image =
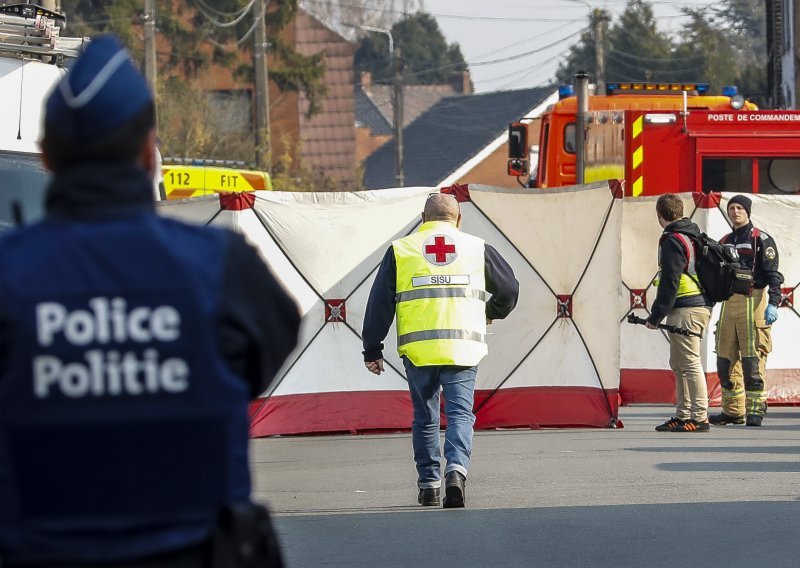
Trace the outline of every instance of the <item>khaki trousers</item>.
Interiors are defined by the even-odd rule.
[[[669,334],[670,346],[670,366],[676,377],[676,398],[677,404],[676,417],[683,420],[691,419],[700,422],[707,422],[708,396],[706,380],[701,358],[701,338],[676,334]],[[711,311],[710,307],[686,307],[673,309],[665,320],[667,324],[691,330],[702,335],[710,321]]]
[[[728,381],[720,372],[720,382],[722,394],[722,411],[729,416],[743,416],[747,414],[763,415],[766,411],[766,395],[765,388],[767,355],[772,350],[771,329],[763,318],[768,302],[768,295],[765,289],[755,289],[751,296],[735,295],[723,303],[716,331],[716,351],[719,358],[731,361]],[[751,370],[748,374],[744,372],[741,358],[758,357],[757,369]]]

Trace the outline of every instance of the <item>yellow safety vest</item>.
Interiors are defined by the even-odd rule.
[[[396,311],[399,355],[408,357],[415,366],[449,365],[474,366],[487,354],[485,303],[489,296],[485,289],[484,240],[461,232],[452,223],[437,221],[424,223],[419,231],[392,243],[396,264]]]
[[[681,275],[679,281],[676,298],[681,298],[695,296],[702,294],[702,289],[699,284],[699,280],[696,271],[696,257],[694,247],[692,241],[684,235],[679,233],[672,233],[681,241],[688,255],[687,267]],[[652,283],[657,287],[660,280],[660,271]],[[661,256],[660,251],[661,246],[659,242],[659,260]]]

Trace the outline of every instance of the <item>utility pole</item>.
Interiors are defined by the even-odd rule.
[[[605,91],[605,64],[604,41],[604,34],[606,25],[609,20],[607,12],[599,8],[593,8],[592,21],[594,34],[595,58],[595,93],[603,95]]]
[[[395,187],[404,187],[403,150],[403,107],[404,103],[403,96],[402,67],[402,57],[399,47],[396,51],[391,30],[367,25],[359,25],[358,27],[367,31],[382,33],[387,36],[393,84],[392,106],[393,112],[393,134],[395,166]]]
[[[269,109],[269,81],[268,77],[267,48],[265,20],[266,7],[268,0],[257,0],[253,6],[255,18],[254,43],[255,87],[255,120],[256,164],[271,173],[271,155]]]
[[[394,70],[393,85],[394,89],[393,106],[393,129],[395,156],[395,183],[396,187],[404,187],[405,183],[404,176],[403,156],[404,152],[403,147],[403,109],[404,105],[403,92],[402,65],[401,49],[397,48],[393,53],[393,64]]]
[[[144,19],[144,44],[145,76],[149,83],[155,99],[157,90],[156,85],[157,74],[156,55],[156,0],[145,0]]]
[[[589,75],[584,71],[578,71],[575,76],[576,84],[577,106],[575,136],[576,172],[576,184],[580,185],[584,183],[585,156],[585,137],[586,133],[585,128],[588,111],[588,87]]]

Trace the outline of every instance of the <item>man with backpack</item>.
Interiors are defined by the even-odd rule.
[[[704,293],[696,273],[697,248],[695,243],[700,239],[701,234],[698,226],[684,215],[683,203],[676,194],[664,194],[659,197],[656,206],[657,218],[664,231],[659,242],[659,261],[660,273],[657,279],[657,294],[646,323],[648,328],[653,329],[666,317],[666,324],[686,329],[699,335],[670,334],[670,367],[675,374],[677,407],[675,416],[655,428],[656,431],[673,432],[701,432],[709,430],[707,385],[701,359],[701,338],[710,320],[712,302]]]
[[[777,247],[772,237],[755,227],[750,220],[752,202],[747,196],[737,195],[728,201],[727,212],[734,230],[721,239],[721,243],[735,247],[738,253],[741,265],[753,275],[751,292],[747,295],[735,294],[723,303],[716,333],[717,368],[722,392],[722,412],[709,418],[713,425],[741,424],[745,422],[747,426],[760,426],[767,409],[765,387],[765,363],[767,354],[771,351],[771,324],[777,320],[783,277],[778,269],[779,261]],[[737,372],[734,365],[739,360],[741,364],[741,373]]]

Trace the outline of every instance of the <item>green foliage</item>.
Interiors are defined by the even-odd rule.
[[[606,54],[606,81],[637,81],[710,82],[712,93],[719,93],[723,85],[736,84],[743,94],[763,106],[766,92],[766,16],[762,0],[734,0],[711,7],[683,9],[685,20],[681,30],[674,38],[658,30],[651,5],[644,0],[630,0],[618,20],[610,26],[604,38],[604,50]],[[596,77],[594,39],[592,34],[595,12],[590,18],[588,27],[560,65],[555,77],[562,83],[572,83],[577,70],[587,70],[591,77]]]
[[[449,78],[455,73],[466,71],[467,67],[459,46],[455,44],[448,45],[436,21],[430,14],[420,12],[406,17],[392,26],[391,31],[395,46],[395,55],[399,52],[401,57],[405,82],[409,84],[438,84],[447,83]],[[355,68],[357,73],[366,71],[370,72],[376,82],[390,82],[392,75],[391,60],[388,47],[388,36],[380,33],[370,33],[361,40],[355,55]]]
[[[664,81],[687,80],[682,75],[684,71],[675,69],[671,56],[672,44],[668,35],[659,31],[651,5],[642,0],[630,0],[617,23],[609,28],[606,71],[607,80],[636,81]]]
[[[311,168],[305,164],[296,162],[289,151],[291,141],[284,138],[279,146],[284,149],[283,153],[273,158],[272,179],[273,189],[277,191],[296,191],[301,192],[324,191],[356,191],[364,189],[359,179],[363,176],[359,175],[355,186],[351,184],[346,184],[334,178],[327,176],[318,168]]]
[[[249,113],[246,121],[239,120],[243,112],[242,100],[228,100],[208,89],[204,74],[211,63],[228,69],[244,88],[253,85],[254,69],[247,56],[252,50],[253,13],[248,14],[236,26],[224,27],[217,24],[233,20],[216,12],[233,14],[248,3],[244,0],[171,0],[158,2],[157,29],[159,36],[157,102],[162,153],[178,157],[200,157],[251,161],[257,152],[262,156],[266,148],[256,148]],[[280,32],[294,20],[298,9],[297,0],[270,0],[265,22],[271,45],[269,78],[281,91],[303,93],[309,102],[307,116],[319,112],[324,94],[324,54],[304,56],[280,39]],[[68,17],[68,36],[90,36],[110,32],[118,35],[137,61],[143,62],[142,20],[143,0],[62,0],[62,7]],[[203,5],[213,7],[204,14]]]
[[[689,22],[685,24],[681,34],[682,41],[676,48],[673,54],[676,64],[684,63],[687,70],[694,70],[696,79],[687,76],[684,80],[701,80],[710,84],[710,93],[720,93],[723,86],[735,84],[737,80],[738,72],[737,68],[730,63],[736,59],[734,50],[726,34],[722,29],[714,27],[706,11],[702,9],[685,9],[684,13],[689,17]]]
[[[252,37],[240,42],[252,27],[253,18],[247,15],[235,27],[218,27],[201,13],[202,4],[191,0],[175,0],[175,2],[160,2],[158,14],[158,34],[169,40],[169,51],[158,51],[160,72],[172,77],[178,70],[188,78],[197,79],[211,62],[232,70],[238,79],[252,83],[253,73],[243,70],[251,67],[243,63],[241,55],[252,51]],[[324,74],[324,59],[321,54],[305,56],[295,51],[292,46],[279,40],[279,34],[294,18],[297,12],[297,0],[270,0],[271,8],[265,16],[267,35],[271,40],[274,59],[269,76],[282,91],[302,92],[310,102],[309,115],[318,112],[325,89],[322,81]],[[143,4],[141,0],[63,0],[62,4],[70,23],[70,34],[90,36],[106,32],[116,33],[138,61],[143,61],[141,31]],[[205,4],[220,12],[234,13],[246,3],[242,0],[205,0]],[[216,14],[210,14],[217,22],[230,20]]]

